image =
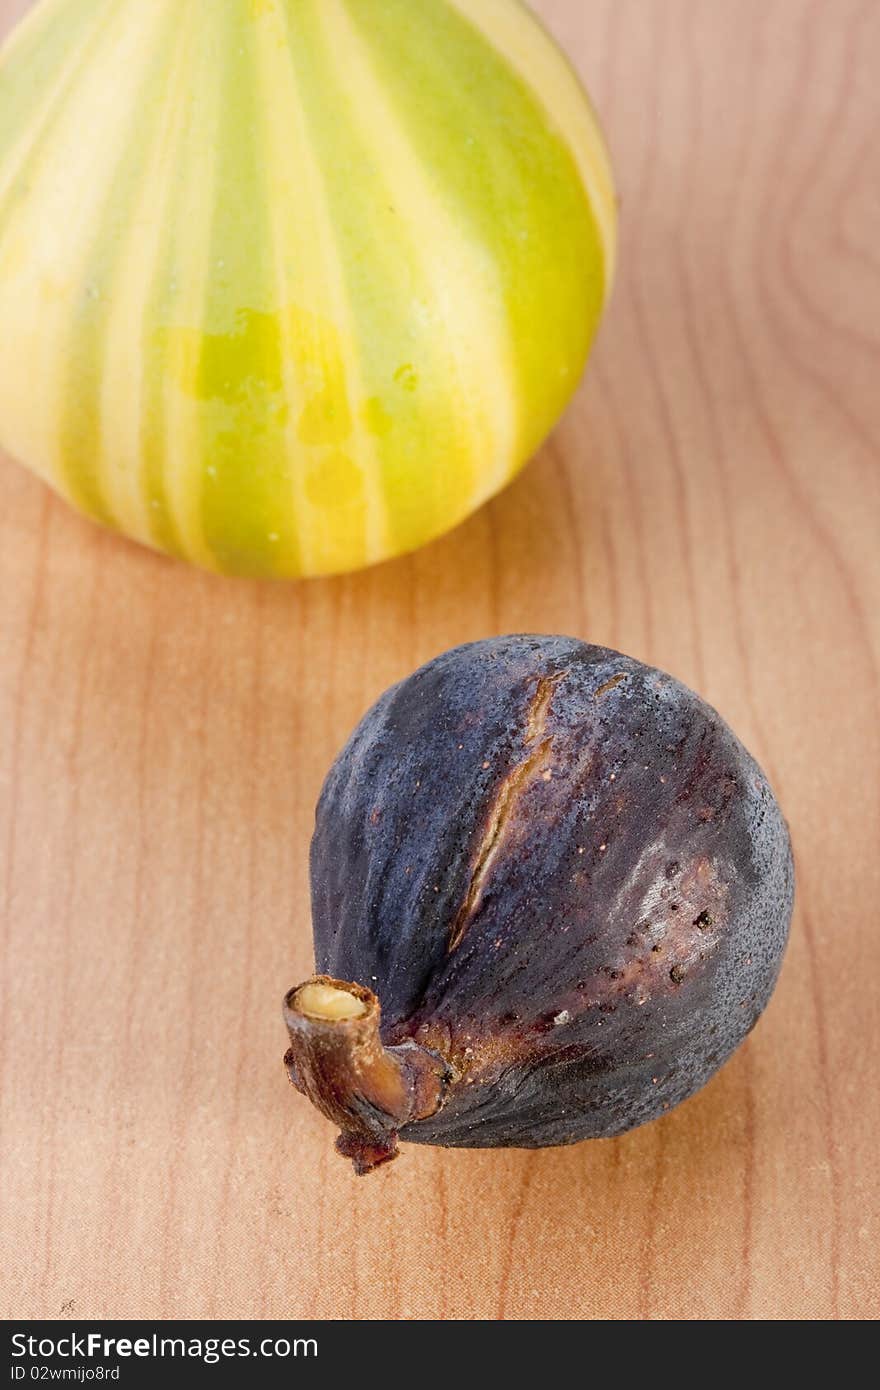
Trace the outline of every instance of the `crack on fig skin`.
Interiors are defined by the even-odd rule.
[[[461,943],[479,901],[487,876],[500,848],[508,822],[523,791],[540,773],[549,781],[549,771],[546,767],[552,747],[552,738],[548,737],[538,744],[526,759],[517,764],[501,783],[484,833],[474,857],[474,865],[463,902],[454,920],[449,939],[448,954],[454,952]],[[554,691],[564,673],[540,677],[527,710],[524,731],[524,743],[527,748],[535,745],[545,732],[550,705]]]
[[[536,742],[545,731],[549,706],[554,692],[564,673],[560,672],[553,675],[541,677],[538,682],[535,693],[528,708],[525,727],[524,741],[527,747]]]
[[[453,924],[448,949],[450,955],[460,945],[480,898],[486,878],[501,846],[505,830],[514,808],[526,785],[533,781],[543,769],[549,757],[552,741],[548,738],[542,742],[528,758],[516,765],[500,786],[485,833],[478,848],[466,895]]]
[[[605,681],[602,685],[598,687],[594,693],[594,699],[597,700],[614,688],[626,678],[627,673],[619,673]]]

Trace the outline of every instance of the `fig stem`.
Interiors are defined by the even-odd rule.
[[[336,1147],[341,1154],[352,1159],[356,1173],[363,1174],[397,1156],[397,1132],[408,1122],[434,1114],[442,1100],[446,1067],[441,1059],[411,1041],[386,1048],[380,1037],[381,1008],[377,995],[362,985],[319,975],[290,990],[284,999],[284,1015],[291,1045],[284,1059],[291,1080],[341,1131]]]

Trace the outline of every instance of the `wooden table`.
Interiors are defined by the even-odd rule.
[[[97,532],[8,460],[0,462],[0,902],[5,939],[2,1086],[4,1315],[384,1318],[872,1318],[880,1315],[880,1087],[878,664],[880,660],[880,258],[880,6],[870,0],[544,0],[538,7],[586,76],[610,135],[622,197],[621,269],[614,302],[579,400],[540,457],[508,492],[452,535],[417,555],[354,577],[282,588],[208,578]],[[460,641],[516,629],[577,634],[664,666],[697,688],[726,715],[769,772],[791,824],[800,877],[793,936],[778,992],[755,1034],[703,1093],[663,1120],[624,1138],[555,1151],[490,1153],[417,1149],[365,1180],[334,1156],[328,1124],[287,1086],[280,995],[311,968],[306,862],[313,804],[332,756],[374,696],[425,659]],[[4,27],[27,6],[0,0]]]

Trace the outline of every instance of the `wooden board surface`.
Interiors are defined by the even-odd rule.
[[[880,1087],[878,672],[880,636],[880,258],[880,5],[870,0],[545,0],[538,7],[588,80],[610,136],[622,198],[621,276],[584,389],[555,437],[513,488],[452,535],[417,555],[354,577],[281,589],[205,577],[102,534],[76,518],[12,462],[0,459],[0,911],[2,915],[2,1309],[5,1316],[310,1316],[326,1318],[872,1318],[880,1315]],[[313,805],[325,770],[352,726],[382,688],[449,645],[517,629],[577,634],[668,668],[719,707],[767,769],[792,826],[800,885],[791,945],[777,995],[754,1035],[704,1092],[662,1121],[624,1138],[557,1151],[484,1153],[419,1150],[359,1181],[333,1153],[331,1129],[286,1083],[280,996],[312,967],[306,864]],[[27,5],[0,0],[3,28]]]

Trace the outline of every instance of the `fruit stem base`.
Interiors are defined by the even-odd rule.
[[[386,1048],[380,1037],[381,1006],[375,993],[363,986],[325,976],[316,976],[288,992],[284,1001],[284,1014],[291,1045],[284,1059],[291,1082],[325,1115],[341,1129],[336,1150],[351,1160],[359,1176],[396,1157],[398,1132],[406,1124],[435,1113],[443,1099],[445,1066],[441,1059],[412,1042]]]

